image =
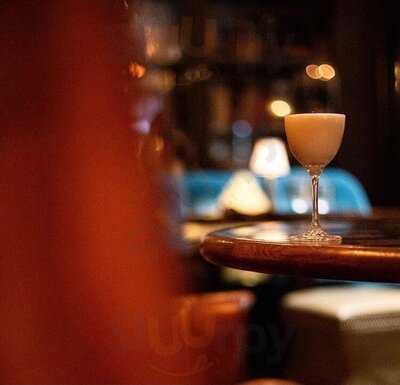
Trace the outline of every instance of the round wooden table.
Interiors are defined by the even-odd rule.
[[[214,264],[240,269],[259,272],[313,277],[317,278],[400,283],[400,219],[353,219],[329,220],[322,221],[322,225],[328,232],[341,235],[343,239],[342,244],[303,244],[290,242],[288,238],[291,234],[297,234],[303,232],[308,225],[309,221],[272,221],[248,224],[217,231],[209,234],[202,243],[201,250],[203,257]]]

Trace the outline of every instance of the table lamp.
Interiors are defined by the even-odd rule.
[[[238,170],[228,182],[218,199],[218,205],[226,210],[230,209],[240,214],[254,216],[263,214],[270,211],[272,207],[272,205],[270,200],[263,190],[254,174],[247,170]]]
[[[249,168],[253,173],[265,178],[265,183],[267,191],[272,199],[276,195],[274,194],[275,186],[275,180],[290,173],[290,168],[288,156],[285,144],[280,138],[263,138],[258,140],[255,144],[250,161]]]
[[[268,180],[273,180],[279,177],[287,175],[290,171],[288,156],[285,145],[281,139],[277,138],[264,138],[258,140],[255,144],[250,161],[250,170],[256,174],[262,176]]]

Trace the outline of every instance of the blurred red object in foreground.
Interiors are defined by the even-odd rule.
[[[0,9],[1,59],[0,209],[2,217],[0,228],[0,384],[106,384],[144,384],[185,383],[185,379],[154,370],[158,360],[149,347],[148,321],[152,313],[162,316],[174,294],[183,283],[174,248],[167,230],[169,223],[166,209],[162,204],[163,191],[153,182],[158,169],[146,169],[140,161],[139,138],[130,128],[127,100],[122,93],[125,83],[123,68],[127,66],[122,57],[114,54],[109,34],[114,15],[107,1],[41,1],[3,2]],[[169,356],[169,363],[186,362],[178,352]]]

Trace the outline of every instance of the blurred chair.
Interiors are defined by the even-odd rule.
[[[286,365],[286,376],[309,385],[392,385],[400,383],[400,364],[398,359],[400,355],[400,290],[395,288],[360,288],[338,286],[327,288],[316,288],[296,291],[283,298],[283,316],[289,329],[295,330]]]
[[[179,303],[178,311],[181,327],[176,329],[181,331],[180,339],[184,350],[187,350],[188,356],[194,357],[192,372],[186,375],[187,383],[196,383],[197,375],[202,373],[202,378],[206,379],[208,384],[230,385],[242,380],[246,377],[246,355],[248,316],[250,310],[254,302],[254,296],[251,292],[244,290],[240,291],[233,291],[209,293],[184,296]]]
[[[247,373],[246,362],[247,358],[246,354],[248,321],[248,315],[254,303],[254,296],[249,290],[231,291],[189,295],[182,297],[178,304],[178,316],[181,327],[174,330],[180,330],[181,334],[179,339],[183,345],[182,350],[186,352],[186,356],[194,357],[192,370],[188,373],[178,373],[185,376],[187,383],[199,384],[198,374],[202,374],[201,379],[206,379],[207,384],[229,385],[236,384],[244,379]],[[240,383],[240,385],[299,385],[291,381],[275,379],[258,379]]]
[[[321,213],[336,213],[343,213],[367,215],[371,212],[371,205],[363,187],[355,177],[342,169],[334,168],[327,168],[321,177],[320,190],[320,197],[326,205],[320,204]],[[308,212],[311,208],[311,197],[306,194],[310,194],[310,182],[306,171],[300,167],[293,167],[289,175],[275,179],[268,190],[277,214],[299,214]],[[188,172],[184,177],[185,205],[196,214],[215,209],[219,196],[232,175],[231,171],[204,170]],[[257,177],[260,186],[264,187],[264,181],[262,177]]]

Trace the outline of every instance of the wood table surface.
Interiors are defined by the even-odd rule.
[[[328,232],[341,235],[343,239],[342,244],[310,244],[290,242],[288,238],[291,234],[297,234],[303,232],[309,223],[308,221],[270,221],[247,224],[216,231],[208,235],[204,240],[201,247],[202,255],[209,261],[216,264],[250,271],[331,279],[385,282],[390,283],[400,283],[400,219],[386,219],[351,218],[339,220],[328,220],[322,221],[322,225]]]

